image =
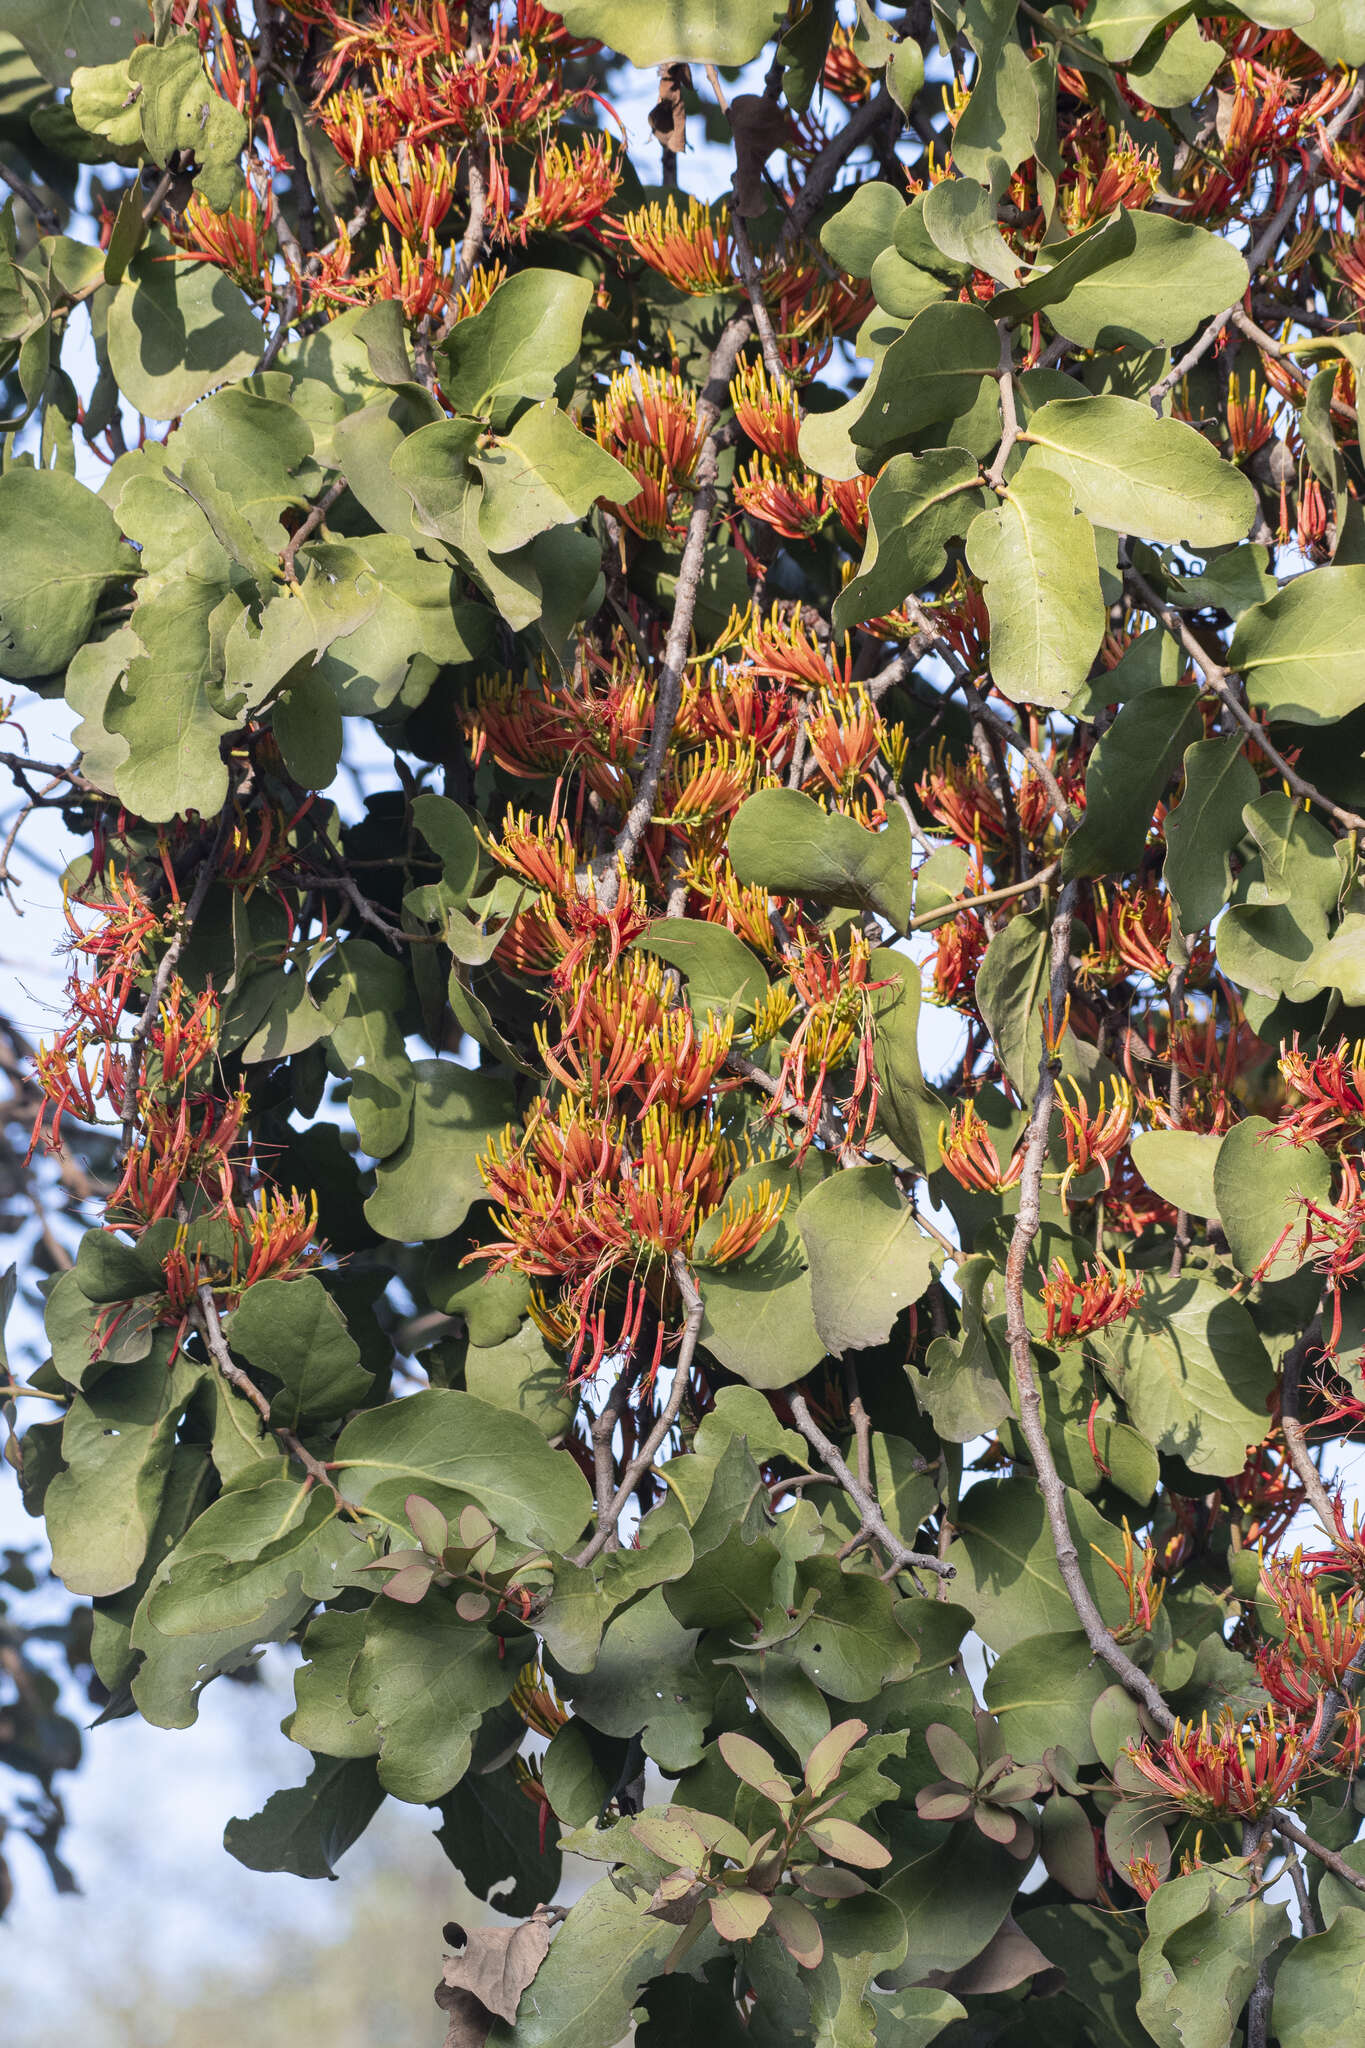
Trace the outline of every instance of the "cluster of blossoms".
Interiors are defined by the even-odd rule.
[[[474,753],[529,781],[570,760],[547,817],[509,812],[489,850],[526,892],[500,934],[493,964],[549,1001],[554,1018],[536,1033],[549,1088],[490,1150],[482,1167],[503,1235],[478,1254],[531,1275],[537,1286],[532,1313],[578,1377],[645,1343],[652,1375],[661,1355],[677,1255],[721,1265],[750,1254],[776,1225],[786,1198],[761,1176],[764,1159],[802,1156],[816,1137],[853,1155],[870,1138],[879,1090],[872,1054],[873,998],[888,980],[873,973],[873,944],[856,921],[826,931],[794,902],[739,880],[726,853],[729,824],[747,795],[785,783],[866,824],[884,822],[886,792],[904,743],[840,656],[820,644],[791,610],[732,619],[717,646],[690,666],[634,875],[620,861],[592,862],[579,841],[601,804],[628,813],[652,727],[653,681],[633,635],[621,632],[608,650],[584,649],[572,677],[558,685],[544,671],[518,685],[489,681],[469,715]],[[774,979],[745,1012],[692,1011],[667,960],[669,915],[726,927],[764,959]],[[666,452],[658,406],[666,387],[614,393],[617,445]],[[738,1091],[757,1074],[768,1098],[762,1118],[750,1118]]]
[[[1277,1627],[1255,1650],[1256,1675],[1268,1704],[1244,1715],[1226,1707],[1215,1722],[1177,1723],[1160,1743],[1131,1746],[1126,1754],[1134,1767],[1174,1808],[1205,1824],[1263,1820],[1277,1808],[1294,1805],[1325,1780],[1355,1775],[1362,1760],[1362,1723],[1355,1695],[1365,1653],[1365,1609],[1350,1550],[1339,1547],[1308,1560],[1297,1550],[1289,1561],[1265,1561],[1260,1585]]]
[[[250,1103],[245,1089],[225,1085],[219,1055],[221,1007],[211,983],[194,990],[174,969],[189,929],[170,841],[161,834],[156,871],[165,889],[155,906],[131,865],[110,864],[64,901],[72,963],[66,986],[66,1021],[36,1056],[35,1077],[43,1094],[29,1149],[60,1150],[65,1118],[120,1131],[119,1177],[105,1199],[105,1227],[144,1247],[163,1278],[156,1315],[182,1333],[204,1285],[227,1307],[257,1280],[304,1272],[319,1259],[317,1199],[274,1187],[255,1159],[248,1132]],[[241,827],[224,854],[224,876],[240,871],[248,889],[260,871],[270,835],[254,847]],[[111,1311],[104,1337],[110,1338],[119,1316]]]

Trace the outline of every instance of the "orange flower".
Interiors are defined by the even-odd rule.
[[[1322,1700],[1310,1726],[1278,1720],[1272,1706],[1240,1723],[1227,1709],[1212,1729],[1205,1714],[1199,1726],[1177,1723],[1171,1735],[1153,1749],[1128,1747],[1124,1752],[1141,1774],[1185,1811],[1202,1820],[1259,1818],[1294,1796],[1299,1783],[1312,1766],[1314,1749],[1322,1718]]]
[[[609,232],[629,245],[643,261],[666,278],[675,288],[691,295],[712,295],[729,289],[735,284],[732,239],[725,209],[714,211],[690,196],[681,212],[672,193],[661,208],[657,200],[629,213]]]
[[[939,1126],[939,1144],[944,1166],[963,1187],[995,1195],[1017,1184],[1022,1174],[1024,1159],[1022,1148],[1015,1148],[1007,1167],[1002,1168],[997,1150],[988,1128],[971,1102],[953,1111],[948,1121]]]
[[[1074,1343],[1128,1316],[1141,1298],[1141,1280],[1136,1276],[1129,1280],[1122,1259],[1117,1272],[1105,1268],[1084,1266],[1079,1277],[1072,1275],[1060,1258],[1055,1259],[1042,1293],[1047,1317],[1046,1340],[1054,1348]]]

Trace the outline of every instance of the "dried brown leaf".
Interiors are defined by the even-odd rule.
[[[444,1960],[442,1981],[435,1991],[436,2004],[449,2015],[445,2048],[482,2048],[495,2017],[514,2023],[522,1994],[535,1977],[551,1945],[550,1923],[540,1910],[531,1919],[512,1928],[486,1927],[466,1930],[451,1922],[444,1931],[448,1943],[464,1938],[464,1947]]]
[[[676,155],[682,153],[686,146],[686,111],[683,98],[684,89],[691,87],[691,67],[682,61],[659,67],[659,98],[649,115],[649,126],[656,139],[664,149]]]

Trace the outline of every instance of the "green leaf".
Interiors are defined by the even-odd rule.
[[[1060,1573],[1042,1500],[1033,1477],[978,1482],[963,1496],[955,1518],[961,1541],[950,1552],[959,1574],[954,1592],[974,1614],[977,1632],[990,1649],[1002,1653],[1021,1640],[1049,1633],[1066,1634],[1075,1628],[1076,1615]],[[1068,1489],[1066,1503],[1082,1573],[1108,1626],[1128,1620],[1127,1599],[1113,1574],[1090,1547],[1094,1544],[1117,1561],[1122,1558],[1122,1537],[1084,1497]]]
[[[480,1623],[466,1624],[456,1613],[453,1598],[434,1589],[415,1607],[381,1597],[374,1601],[367,1614],[364,1640],[352,1670],[348,1696],[355,1712],[372,1716],[378,1735],[378,1775],[384,1790],[410,1803],[433,1803],[457,1784],[469,1767],[473,1738],[484,1712],[506,1699],[532,1646],[528,1642],[520,1654]]]
[[[692,1011],[700,1023],[712,1014],[722,1018],[751,1016],[768,989],[768,977],[760,961],[738,936],[719,923],[683,918],[656,919],[633,943],[633,948],[657,955],[685,976]]]
[[[1328,1158],[1316,1143],[1295,1145],[1264,1118],[1251,1115],[1234,1126],[1223,1139],[1214,1171],[1214,1192],[1219,1219],[1235,1264],[1244,1274],[1253,1275],[1276,1252],[1262,1277],[1279,1280],[1298,1270],[1305,1218],[1304,1202],[1330,1206],[1332,1171]]]
[[[872,1699],[884,1688],[910,1676],[918,1661],[919,1649],[908,1630],[902,1631],[897,1617],[911,1614],[915,1603],[899,1601],[881,1580],[856,1571],[845,1571],[831,1554],[803,1558],[796,1568],[799,1593],[817,1593],[819,1604],[790,1640],[789,1653],[826,1697],[856,1703]]]
[[[217,91],[206,70],[196,34],[186,34],[165,42],[138,45],[128,60],[128,74],[137,99],[145,152],[154,164],[166,165],[178,151],[196,164],[195,185],[209,207],[220,212],[230,205],[242,183],[237,161],[250,138],[249,124],[232,102]]]
[[[510,1764],[494,1769],[480,1768],[476,1757],[474,1766],[441,1802],[442,1825],[435,1831],[438,1842],[471,1891],[495,1906],[499,1912],[515,1917],[527,1915],[554,1896],[561,1880],[562,1860],[551,1835],[541,1847],[541,1806],[527,1797]]]
[[[1336,2048],[1354,2034],[1365,1995],[1365,1921],[1357,1911],[1341,1911],[1326,1931],[1293,1942],[1275,1978],[1271,2025],[1281,2048]]]
[[[939,250],[954,261],[983,270],[1007,287],[1018,281],[1018,258],[1005,242],[998,225],[996,204],[989,192],[969,178],[958,177],[934,185],[925,193],[921,214],[924,227]],[[998,338],[995,355],[999,359]]]
[[[1176,108],[1197,100],[1226,59],[1220,43],[1203,38],[1196,18],[1189,17],[1179,23],[1165,43],[1156,47],[1156,55],[1147,55],[1127,68],[1131,85],[1149,105],[1164,108]],[[1238,287],[1236,296],[1240,296],[1244,283]],[[1184,339],[1184,333],[1169,338]]]
[[[547,400],[555,395],[557,380],[577,359],[584,319],[593,296],[590,280],[562,271],[526,269],[504,280],[476,316],[459,321],[438,353],[441,388],[452,411],[502,426],[519,400]]]
[[[971,94],[954,130],[953,163],[962,172],[998,195],[1005,189],[1016,167],[1035,153],[1042,109],[1031,62],[1014,33],[1016,7],[1013,0],[993,5],[978,5],[969,17],[979,60]]]
[[[1311,15],[1294,25],[1302,39],[1330,64],[1357,65],[1365,58],[1365,26],[1358,7],[1349,0],[1314,0]]]
[[[560,1680],[560,1690],[568,1692],[576,1712],[604,1734],[626,1737],[639,1736],[647,1755],[671,1776],[698,1763],[713,1705],[712,1685],[699,1667],[695,1653],[699,1630],[683,1628],[672,1616],[661,1590],[655,1588],[616,1615],[606,1627],[595,1664],[589,1672]]]
[[[968,409],[984,378],[998,370],[1001,344],[993,322],[983,308],[952,302],[934,303],[917,314],[904,334],[886,351],[871,377],[865,404],[850,433],[860,447],[877,448],[898,441],[939,420],[951,418]],[[950,188],[936,185],[934,193]]]
[[[860,569],[834,601],[834,631],[843,633],[864,620],[889,613],[939,575],[945,566],[947,541],[961,535],[986,500],[978,485],[979,469],[976,459],[963,449],[931,450],[923,456],[894,456],[881,472],[870,496],[868,536]]]
[[[350,1677],[364,1640],[366,1613],[363,1609],[351,1613],[325,1609],[310,1624],[301,1644],[305,1660],[294,1672],[295,1709],[280,1725],[290,1739],[311,1751],[335,1758],[373,1757],[378,1749],[378,1735],[371,1715],[357,1712],[349,1702]]]
[[[888,948],[876,948],[869,963],[871,980],[888,985],[874,991],[872,1001],[875,1024],[874,1061],[879,1087],[878,1126],[913,1166],[927,1173],[939,1165],[938,1129],[943,1121],[942,1104],[924,1081],[918,1049],[918,1022],[921,1003],[920,974],[908,955]],[[924,869],[919,870],[917,902],[922,907]]]
[[[55,1569],[71,1593],[108,1596],[132,1584],[140,1569],[160,1510],[180,1420],[203,1372],[180,1354],[171,1362],[169,1345],[163,1334],[144,1364],[121,1368],[72,1401],[61,1430],[64,1466],[49,1486],[43,1507]]]
[[[664,4],[647,8],[630,5],[630,0],[571,0],[563,17],[572,34],[596,38],[625,55],[640,70],[678,60],[738,67],[758,55],[783,20],[784,10],[777,0],[738,0],[738,4],[724,5],[721,0],[664,0]]]
[[[146,26],[143,18],[111,14],[106,0],[9,0],[4,17],[6,34],[16,38],[46,80],[58,86],[68,83],[77,59],[92,65],[113,61],[128,54],[137,30]]]
[[[341,1312],[317,1275],[305,1274],[291,1280],[268,1278],[245,1290],[227,1325],[229,1344],[257,1368],[283,1383],[283,1390],[271,1400],[272,1419],[294,1429],[305,1416],[315,1420],[332,1419],[361,1404],[373,1383],[373,1375],[359,1366],[360,1348],[350,1335]]]
[[[1243,809],[1259,795],[1259,780],[1243,752],[1240,736],[1228,739],[1198,741],[1187,748],[1184,758],[1185,789],[1164,823],[1167,852],[1163,873],[1183,932],[1188,936],[1208,927],[1228,897],[1232,884],[1230,857],[1244,835]]]
[[[960,1290],[962,1330],[957,1341],[946,1335],[934,1338],[926,1354],[926,1375],[914,1381],[917,1401],[931,1419],[938,1435],[950,1443],[965,1443],[994,1431],[1010,1412],[1010,1397],[994,1362],[985,1327],[986,1314],[999,1314],[1003,1304],[1001,1281],[990,1258],[979,1253],[961,1261],[956,1278]]]
[[[155,596],[138,604],[133,624],[142,650],[130,663],[125,681],[111,690],[104,724],[127,743],[128,755],[115,771],[115,789],[122,802],[148,821],[158,823],[195,812],[210,819],[220,811],[227,795],[227,774],[219,746],[224,735],[233,730],[233,721],[216,710],[210,690],[220,674],[214,648],[211,621],[223,598],[223,586],[187,576],[168,579]]]
[[[428,1389],[356,1416],[341,1434],[334,1453],[346,1497],[399,1528],[404,1527],[404,1503],[409,1493],[420,1492],[455,1521],[464,1502],[473,1500],[513,1542],[565,1550],[573,1544],[591,1515],[588,1485],[570,1455],[552,1450],[534,1421],[451,1389]]]
[[[1202,730],[1199,692],[1192,688],[1154,689],[1122,705],[1114,722],[1096,748],[1086,769],[1086,815],[1063,849],[1063,872],[1066,877],[1097,876],[1135,868],[1145,846],[1155,808],[1194,734]]]
[[[1090,1730],[1091,1709],[1108,1685],[1108,1670],[1095,1659],[1083,1632],[1076,1630],[1025,1638],[1011,1645],[993,1665],[985,1681],[983,1700],[997,1717],[1004,1746],[1018,1763],[1041,1759],[1047,1749],[1061,1744],[1081,1767],[1097,1761]]]
[[[1194,1472],[1222,1477],[1242,1470],[1248,1446],[1259,1442],[1266,1432],[1266,1399],[1273,1381],[1273,1368],[1249,1311],[1206,1278],[1184,1275],[1174,1279],[1144,1273],[1142,1296],[1127,1320],[1094,1340],[1107,1380],[1127,1406],[1133,1424],[1156,1450],[1179,1455]]]
[[[843,205],[820,227],[820,245],[840,269],[852,277],[868,279],[878,255],[892,246],[897,221],[905,209],[905,201],[894,186],[884,181],[871,180],[859,183]]]
[[[249,1662],[262,1643],[284,1639],[316,1601],[332,1596],[354,1578],[367,1550],[337,1517],[326,1495],[315,1491],[305,1498],[295,1480],[279,1476],[280,1464],[273,1456],[255,1465],[262,1476],[252,1484],[248,1475],[200,1514],[161,1565],[133,1621],[131,1643],[144,1659],[131,1685],[143,1717],[161,1727],[187,1726],[195,1720],[197,1695],[214,1675]]]
[[[1124,63],[1136,56],[1150,35],[1180,10],[1163,0],[1092,0],[1078,26],[1112,63]]]
[[[1098,526],[1152,540],[1208,546],[1236,543],[1245,537],[1256,514],[1255,488],[1192,427],[1180,421],[1156,418],[1148,405],[1114,395],[1050,401],[1030,416],[1023,435],[1030,445],[1024,467],[1044,467],[1068,481],[1082,513]]]
[[[885,1341],[900,1314],[922,1295],[932,1276],[931,1241],[918,1230],[911,1207],[902,1198],[889,1165],[853,1167],[831,1175],[807,1195],[795,1217],[809,1262],[814,1320],[827,1349],[838,1357],[849,1349],[864,1349]]]
[[[1043,1041],[1042,1015],[1049,995],[1048,965],[1049,943],[1046,922],[1037,914],[1012,918],[991,939],[976,976],[976,1003],[987,1025],[998,1056],[1020,1100],[1030,1101],[1037,1084]]]
[[[1313,727],[1340,719],[1365,701],[1365,566],[1327,566],[1296,577],[1265,603],[1254,605],[1239,617],[1229,649],[1228,663],[1245,675],[1249,700],[1273,719],[1287,719]]]
[[[784,1215],[756,1250],[741,1260],[703,1270],[698,1277],[705,1308],[700,1341],[720,1363],[753,1387],[771,1389],[788,1385],[805,1376],[826,1356],[826,1347],[815,1326],[810,1274],[794,1224]],[[772,1176],[750,1167],[731,1185],[737,1201],[747,1187]],[[704,1262],[707,1245],[706,1225],[698,1233],[696,1256]]]
[[[975,519],[967,536],[967,564],[983,581],[991,625],[990,660],[994,683],[1010,700],[1065,710],[1085,680],[1105,632],[1107,613],[1101,594],[1093,528],[1079,513],[1067,485],[1060,477],[1025,465],[1004,492],[1005,503]]]
[[[1217,1220],[1218,1213],[1215,1189],[1215,1169],[1223,1139],[1219,1136],[1185,1131],[1154,1130],[1135,1134],[1130,1145],[1133,1160],[1144,1180],[1158,1195],[1191,1215]]]
[[[257,1815],[229,1820],[224,1833],[224,1848],[246,1867],[262,1872],[284,1872],[303,1878],[336,1879],[335,1864],[364,1831],[386,1797],[369,1758],[343,1761],[332,1757],[318,1757],[304,1785],[274,1792]]]
[[[630,2033],[633,2009],[642,1986],[657,1975],[677,1936],[677,1927],[645,1914],[646,1896],[628,1895],[604,1878],[589,1888],[572,1907],[537,1975],[514,2027],[495,2019],[488,2048],[613,2048]]]
[[[107,338],[109,361],[120,390],[137,411],[152,419],[169,420],[183,413],[217,384],[234,382],[254,370],[264,347],[264,335],[247,299],[223,271],[209,264],[169,260],[164,244],[137,257],[109,306]]]
[[[1013,318],[1045,307],[1056,330],[1092,350],[1135,336],[1153,346],[1183,342],[1203,320],[1237,302],[1247,287],[1246,260],[1230,242],[1198,226],[1177,221],[1165,214],[1119,211],[1100,229],[1042,248],[1043,266],[1006,297],[1002,310]],[[1202,44],[1216,57],[1217,46]]]
[[[624,504],[639,494],[639,482],[548,400],[523,412],[508,434],[470,459],[485,481],[478,529],[485,546],[494,554],[512,552],[551,527],[582,519],[600,496]]]
[[[871,831],[840,813],[823,811],[813,798],[792,790],[768,788],[745,799],[731,823],[728,841],[729,858],[740,882],[761,884],[779,896],[811,896],[824,901],[867,909],[887,918],[896,930],[905,930],[911,916],[911,844],[908,826],[900,810],[891,811],[884,831]]]
[[[416,1070],[407,1055],[399,1015],[406,993],[405,977],[398,961],[367,939],[344,940],[309,988],[327,1018],[332,1053],[351,1077],[350,1111],[360,1145],[374,1157],[385,1160],[396,1154],[410,1135],[417,1087]]]
[[[547,1439],[563,1438],[571,1428],[576,1406],[573,1389],[566,1388],[563,1360],[551,1351],[529,1318],[502,1342],[490,1342],[480,1334],[482,1309],[479,1296],[506,1292],[509,1282],[515,1287],[515,1313],[523,1312],[529,1285],[524,1275],[511,1273],[478,1279],[476,1267],[465,1277],[475,1279],[471,1293],[463,1297],[471,1340],[465,1354],[465,1391],[494,1407],[507,1409],[530,1419]],[[505,1320],[500,1314],[496,1327],[505,1327]]]
[[[128,574],[136,565],[108,508],[84,485],[60,471],[10,467],[0,478],[0,535],[4,549],[0,580],[0,670],[16,681],[64,669],[89,636],[101,595],[112,577]]]
[[[415,1090],[411,1128],[398,1150],[379,1161],[374,1192],[365,1204],[366,1219],[381,1236],[400,1241],[427,1241],[448,1236],[462,1224],[471,1204],[484,1193],[476,1159],[490,1138],[502,1130],[512,1112],[510,1089],[505,1079],[466,1068],[451,1060],[425,1059],[414,1062]]]
[[[1288,1909],[1253,1896],[1246,1872],[1210,1869],[1166,1881],[1147,1903],[1148,1936],[1139,1956],[1141,1991],[1136,2014],[1159,2048],[1226,2048],[1262,1964],[1289,1932]]]

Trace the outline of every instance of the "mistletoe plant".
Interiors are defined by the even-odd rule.
[[[306,1777],[226,1833],[252,1867],[325,1876],[387,1796],[437,1809],[450,1860],[513,1924],[453,1939],[440,1993],[452,2048],[720,2044],[1324,2048],[1356,2037],[1365,1951],[1365,1537],[1339,1462],[1365,1411],[1365,529],[1357,383],[1365,368],[1365,27],[1347,1],[915,0],[906,10],[779,0],[283,0],[156,0],[146,21],[65,0],[10,0],[0,50],[3,668],[75,715],[74,759],[6,757],[24,801],[66,821],[67,1012],[14,1084],[35,1190],[64,1202],[41,1265],[49,1360],[7,1387],[11,1461],[80,1613],[66,1651],[106,1714],[188,1725],[205,1684],[289,1643]],[[0,1663],[0,1757],[47,1789],[73,1752],[53,1678],[17,1620]],[[568,1910],[555,1904],[565,1846],[603,1867]]]

